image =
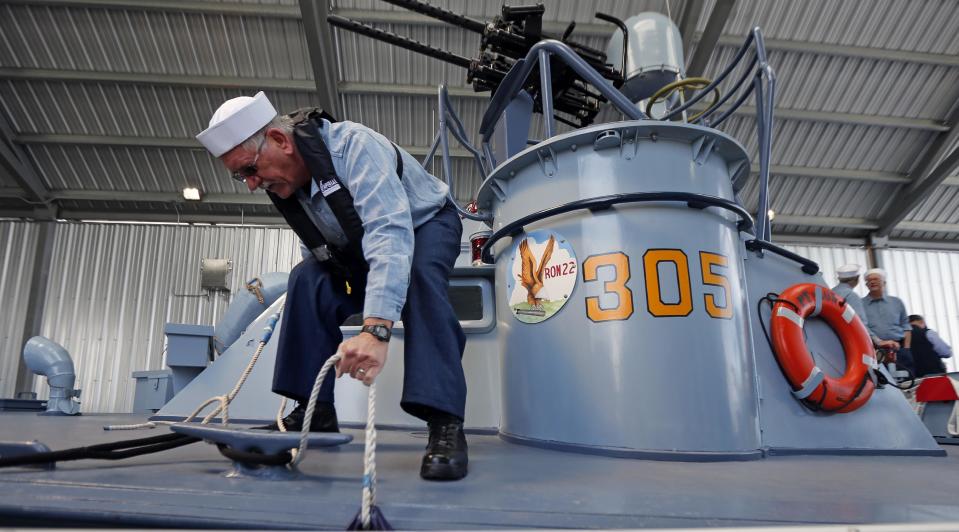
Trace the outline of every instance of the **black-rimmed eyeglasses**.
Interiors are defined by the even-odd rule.
[[[242,167],[231,174],[232,179],[242,183],[245,183],[248,178],[258,174],[257,162],[264,144],[266,140],[266,136],[264,135],[257,148],[255,156],[251,163]]]

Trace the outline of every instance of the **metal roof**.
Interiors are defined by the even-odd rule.
[[[199,0],[0,0],[0,216],[92,217],[205,221],[278,220],[262,196],[247,193],[192,139],[222,100],[263,89],[280,110],[319,104],[378,130],[419,157],[425,154],[436,130],[436,84],[446,83],[468,131],[476,131],[489,95],[473,93],[462,69],[325,25],[326,2],[288,0],[251,2]],[[557,34],[575,20],[574,36],[589,46],[603,48],[613,26],[594,18],[595,11],[624,18],[648,9],[668,13],[686,32],[688,62],[705,59],[704,76],[714,76],[727,64],[751,27],[761,26],[778,79],[771,180],[774,236],[815,235],[838,240],[886,233],[894,239],[927,240],[934,247],[959,235],[959,159],[951,154],[959,138],[953,126],[959,115],[959,2],[882,0],[867,2],[764,0],[557,0],[546,3],[545,30]],[[480,36],[376,0],[334,0],[331,11],[471,58],[477,52]],[[431,4],[479,19],[488,19],[500,13],[501,0],[433,0]],[[756,155],[754,110],[748,105],[721,127]],[[454,193],[465,201],[479,185],[479,175],[459,148],[454,166]],[[186,203],[178,196],[184,186],[197,186],[205,193],[202,203]],[[757,179],[750,180],[740,194],[745,205],[756,210]]]

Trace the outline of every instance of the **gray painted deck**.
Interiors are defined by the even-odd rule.
[[[509,444],[492,435],[469,435],[471,472],[463,482],[433,483],[420,480],[416,471],[426,435],[401,431],[381,431],[378,452],[378,503],[394,527],[405,529],[447,529],[539,527],[612,528],[931,522],[959,521],[959,453],[950,448],[948,457],[774,456],[751,462],[688,463],[648,461],[576,454]],[[294,482],[223,478],[230,465],[212,446],[200,442],[180,449],[118,462],[88,461],[63,463],[54,471],[19,468],[0,470],[0,525],[61,525],[316,529],[343,529],[359,508],[363,432],[349,429],[355,442],[335,450],[312,450],[301,467],[305,475]],[[4,413],[0,415],[0,441],[37,439],[54,449],[163,434],[168,428],[104,433],[102,425],[143,421],[142,415],[87,415],[75,418],[48,418],[29,413]]]

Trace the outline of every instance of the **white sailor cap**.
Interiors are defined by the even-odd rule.
[[[219,107],[210,120],[209,127],[195,137],[214,157],[219,157],[242,143],[272,121],[278,113],[261,90],[254,97],[242,96],[228,100]]]
[[[836,269],[836,274],[838,279],[849,279],[856,278],[860,275],[861,271],[861,266],[857,264],[846,264]]]

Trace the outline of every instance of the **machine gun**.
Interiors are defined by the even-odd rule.
[[[481,35],[480,50],[476,58],[465,57],[337,15],[331,15],[326,18],[331,25],[441,60],[467,69],[467,80],[477,92],[489,91],[495,92],[511,68],[528,53],[532,46],[544,39],[556,39],[567,45],[603,77],[618,87],[624,82],[623,73],[606,63],[606,53],[570,40],[576,22],[570,23],[560,38],[544,34],[542,30],[542,17],[545,11],[543,4],[528,6],[503,6],[501,15],[486,23],[418,0],[383,0],[389,3],[442,21]],[[606,99],[599,93],[591,90],[585,80],[562,62],[550,61],[554,111],[569,115],[572,119],[556,116],[557,120],[575,127],[583,127],[591,124]],[[543,112],[541,88],[538,72],[525,81],[524,88],[533,99],[534,111]],[[615,23],[619,21],[607,15],[597,14],[598,18]]]

